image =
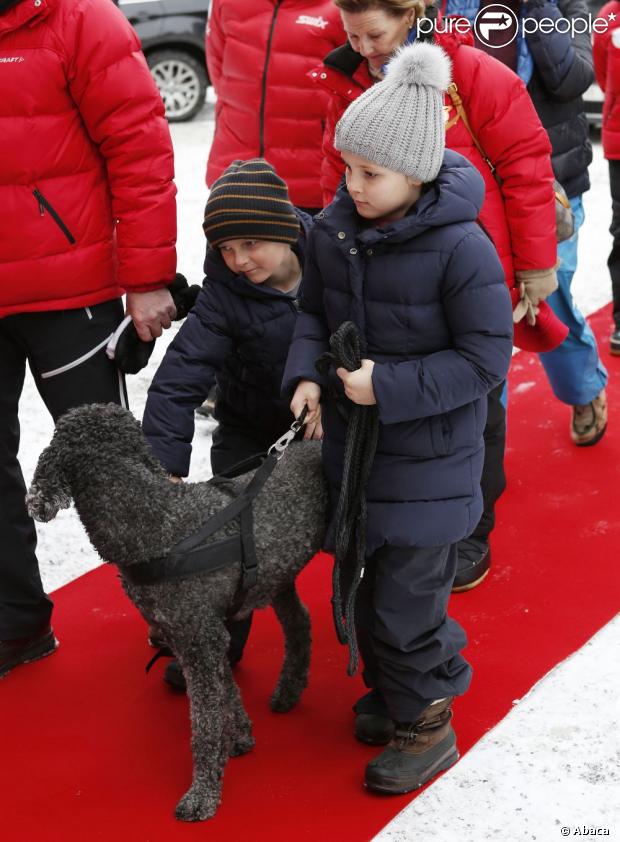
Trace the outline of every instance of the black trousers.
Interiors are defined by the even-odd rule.
[[[20,435],[18,405],[24,382],[26,361],[32,371],[38,391],[54,420],[73,407],[90,402],[114,402],[127,406],[124,378],[106,355],[103,345],[123,318],[123,302],[119,299],[85,308],[49,312],[16,314],[0,319],[0,639],[14,639],[31,634],[49,621],[52,611],[52,602],[43,591],[36,554],[36,532],[25,506],[26,487],[17,457]]]
[[[367,686],[378,689],[383,697],[391,717],[400,722],[414,722],[432,701],[449,696],[460,695],[467,691],[471,678],[471,668],[460,653],[467,641],[462,627],[447,615],[447,607],[456,570],[457,556],[456,544],[429,548],[384,546],[368,559],[356,602],[356,629],[359,648],[364,664],[363,676]]]
[[[501,399],[505,383],[503,382],[488,394],[487,403],[488,409],[487,420],[484,432],[485,453],[481,483],[484,506],[483,513],[471,537],[487,541],[495,523],[495,504],[506,488],[506,479],[504,469],[504,459],[506,436],[506,411]]]
[[[620,160],[609,160],[609,176],[612,205],[612,221],[609,229],[613,239],[612,248],[607,261],[612,284],[613,316],[615,330],[620,330]]]

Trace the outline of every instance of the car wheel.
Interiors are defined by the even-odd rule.
[[[172,49],[153,52],[147,56],[148,65],[164,102],[166,118],[171,122],[178,122],[192,119],[204,105],[207,83],[206,68],[195,58],[187,52]]]

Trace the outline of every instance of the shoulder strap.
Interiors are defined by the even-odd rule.
[[[496,168],[486,154],[471,127],[456,85],[453,81],[448,87],[447,92],[457,113],[461,119],[471,137],[474,144],[485,162],[488,166],[493,176],[497,179]]]

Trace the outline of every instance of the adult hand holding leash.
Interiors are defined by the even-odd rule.
[[[163,329],[169,328],[172,320],[176,314],[176,309],[171,295],[167,287],[142,293],[128,292],[126,298],[126,313],[132,317],[138,335],[142,341],[147,342],[162,335]]]

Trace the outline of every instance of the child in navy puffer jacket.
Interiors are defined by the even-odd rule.
[[[447,605],[456,569],[456,543],[475,528],[482,510],[480,486],[487,393],[506,377],[512,350],[512,308],[497,253],[476,221],[483,199],[483,180],[462,155],[445,149],[443,94],[450,80],[450,61],[440,48],[426,43],[405,46],[391,63],[386,77],[349,105],[336,130],[336,144],[346,164],[346,184],[317,220],[309,242],[300,315],[285,372],[284,389],[294,395],[290,408],[297,415],[307,404],[311,422],[323,394],[324,463],[334,502],[338,497],[347,424],[315,369],[315,358],[328,348],[328,339],[345,320],[355,322],[362,340],[362,367],[351,373],[340,367],[327,378],[339,391],[341,401],[378,406],[379,432],[376,452],[365,491],[367,504],[366,561],[355,610],[357,637],[369,693],[356,703],[355,735],[363,741],[389,746],[366,767],[366,786],[379,792],[402,793],[417,788],[458,759],[455,736],[450,724],[452,698],[467,691],[472,671],[460,653],[467,640],[461,627],[447,616]]]
[[[311,225],[311,218],[295,209],[290,202],[287,187],[265,160],[234,161],[213,185],[205,210],[204,228],[209,244],[205,261],[205,280],[194,307],[168,349],[150,387],[143,420],[143,430],[158,460],[174,478],[188,475],[196,409],[205,399],[214,383],[218,386],[215,417],[219,424],[213,435],[211,463],[214,474],[228,473],[237,463],[264,452],[294,421],[287,403],[280,396],[282,376],[298,312],[298,297],[306,238]],[[231,661],[239,660],[250,626],[250,620],[231,623]],[[182,686],[182,677],[175,663],[165,673],[170,683]],[[305,437],[321,436],[321,426],[318,418],[305,429]]]

